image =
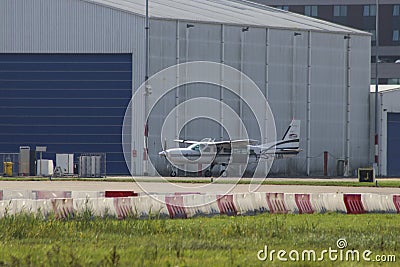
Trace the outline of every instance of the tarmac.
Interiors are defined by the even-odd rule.
[[[71,180],[62,181],[58,180],[36,181],[0,181],[0,190],[14,191],[15,190],[62,191],[95,191],[118,190],[128,190],[140,193],[155,193],[160,194],[181,192],[194,192],[214,194],[257,192],[286,193],[366,193],[389,194],[400,194],[400,188],[378,187],[358,187],[336,186],[296,185],[259,185],[258,183],[263,180],[270,181],[285,181],[308,182],[313,181],[317,182],[324,181],[335,181],[358,182],[357,178],[278,178],[256,179],[254,180],[256,184],[251,185],[247,184],[235,184],[238,179],[232,178],[218,178],[225,183],[211,183],[211,178],[204,178],[176,177],[172,179],[168,176],[168,181],[161,177],[135,177],[135,182],[131,176],[130,177],[108,177],[99,181],[94,180],[87,181]],[[210,183],[190,183],[190,180],[199,180],[210,181]],[[132,178],[132,182],[127,181],[119,182],[115,180]],[[377,181],[382,181],[387,179],[380,179]],[[180,180],[182,182],[173,183]],[[400,180],[398,179],[389,179],[392,180]],[[241,179],[246,180],[246,178]]]

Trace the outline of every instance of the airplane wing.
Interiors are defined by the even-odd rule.
[[[189,144],[194,144],[201,143],[209,145],[221,146],[225,146],[229,145],[240,146],[255,145],[259,142],[257,140],[247,139],[236,140],[226,141],[200,141],[182,140],[176,139],[175,142]]]
[[[189,144],[194,144],[201,143],[199,141],[195,141],[185,140],[177,140],[179,139],[173,141],[175,142]]]
[[[211,143],[217,146],[220,145],[227,145],[240,146],[255,145],[259,142],[257,140],[247,139],[243,139],[239,140],[223,141],[211,142]]]
[[[241,140],[223,141],[212,142],[214,143],[211,145],[215,145],[217,148],[217,154],[221,154],[224,149],[229,149],[229,150],[236,147],[238,148],[243,147],[247,148],[247,146],[251,144],[254,145],[258,143],[258,141],[254,140],[247,139],[243,139]]]

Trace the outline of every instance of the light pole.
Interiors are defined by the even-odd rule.
[[[149,2],[150,1],[146,0],[146,5],[145,28],[145,43],[146,41],[145,48],[145,84],[144,107],[144,123],[145,121],[144,130],[144,141],[143,164],[143,175],[147,176],[148,174],[148,129],[149,131],[148,122],[148,97],[151,93],[151,87],[148,83],[149,73]]]
[[[379,0],[376,0],[376,6],[375,33],[375,44],[376,42],[375,49],[375,102],[375,127],[374,146],[375,150],[374,157],[374,162],[377,174],[379,174],[379,154],[378,137],[379,133],[378,118],[378,91],[379,79],[378,72],[379,50]]]

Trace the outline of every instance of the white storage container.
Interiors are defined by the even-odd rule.
[[[38,159],[40,160],[37,160],[37,175],[40,176],[52,176],[54,172],[53,160],[41,159],[43,160]]]

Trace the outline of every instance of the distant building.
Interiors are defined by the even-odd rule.
[[[348,26],[366,31],[372,34],[371,42],[372,46],[371,55],[371,84],[375,84],[375,59],[376,31],[375,26],[376,4],[376,0],[326,0],[322,1],[314,0],[250,0],[252,1],[279,8],[284,10],[301,14]],[[379,0],[379,33],[379,55],[380,61],[378,69],[379,84],[400,84],[400,2],[397,0]]]
[[[380,143],[378,156],[379,160],[379,169],[378,173],[384,176],[395,177],[399,177],[400,173],[400,94],[400,86],[396,85],[379,85],[378,104],[378,108],[379,136]],[[375,86],[371,86],[370,109],[370,117],[374,119],[375,113]],[[373,132],[374,128],[371,128],[371,136],[373,136]]]

